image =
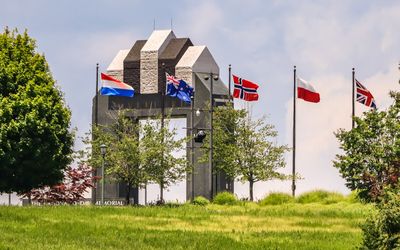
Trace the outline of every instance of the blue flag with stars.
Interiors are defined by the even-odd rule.
[[[175,78],[175,77],[166,73],[167,87],[167,91],[166,95],[179,98],[181,100],[187,103],[191,103],[191,97],[193,96],[194,90],[191,86],[187,84],[184,80]]]

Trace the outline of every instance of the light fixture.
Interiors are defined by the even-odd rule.
[[[104,156],[106,154],[107,146],[105,144],[101,144],[100,147],[100,151],[102,156]]]
[[[199,109],[197,109],[195,113],[197,117],[199,117],[201,113]]]

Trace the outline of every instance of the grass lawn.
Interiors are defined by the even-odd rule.
[[[205,207],[190,205],[184,205],[177,207],[93,207],[89,206],[25,207],[0,207],[0,249],[354,249],[361,241],[361,231],[358,226],[372,213],[372,207],[356,203],[339,203],[327,205],[315,203],[311,204],[291,204],[263,206],[248,203],[244,205],[232,206],[210,205]]]

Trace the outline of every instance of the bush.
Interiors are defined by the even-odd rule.
[[[378,205],[379,212],[374,216],[368,219],[362,227],[363,233],[363,241],[360,249],[400,249],[400,194],[389,193],[388,195],[382,203]]]
[[[201,206],[205,206],[209,204],[210,202],[210,201],[202,196],[197,196],[192,202],[192,204]]]
[[[314,191],[308,192],[301,195],[297,198],[297,202],[302,204],[311,203],[318,203],[316,202],[327,204],[337,203],[345,200],[344,196],[342,194],[334,192],[330,192],[322,190],[316,190]]]
[[[278,205],[286,203],[290,203],[294,202],[294,198],[290,195],[285,193],[281,193],[279,192],[277,193],[271,193],[266,197],[259,201],[259,203],[261,206],[268,205]]]
[[[352,203],[357,203],[362,202],[358,195],[358,191],[357,190],[353,190],[350,194],[345,197],[347,198],[345,198],[347,202]]]
[[[238,203],[238,201],[235,195],[229,192],[220,192],[214,197],[213,202],[213,203],[221,205],[234,205]]]

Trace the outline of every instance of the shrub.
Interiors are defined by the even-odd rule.
[[[292,196],[288,194],[284,193],[276,192],[278,193],[271,193],[266,197],[263,199],[259,201],[259,203],[261,206],[268,205],[278,205],[286,203],[290,203],[294,202],[294,200]]]
[[[197,196],[192,202],[192,204],[201,206],[205,206],[209,204],[210,202],[210,201],[202,196]]]
[[[360,249],[400,249],[400,195],[398,194],[389,193],[388,195],[382,203],[378,205],[378,213],[374,216],[368,219],[362,227],[363,233],[363,241]]]
[[[355,203],[362,202],[360,198],[359,197],[358,192],[357,190],[353,190],[350,194],[345,197],[347,198],[345,198],[347,202],[351,203]]]
[[[213,203],[221,205],[233,205],[237,204],[238,201],[235,195],[229,192],[220,192],[214,197],[213,202]]]
[[[330,192],[322,190],[316,190],[314,191],[308,192],[301,195],[297,198],[297,202],[302,204],[309,203],[315,203],[319,202],[321,203],[328,204],[337,203],[345,200],[344,196],[342,194],[334,192]]]

